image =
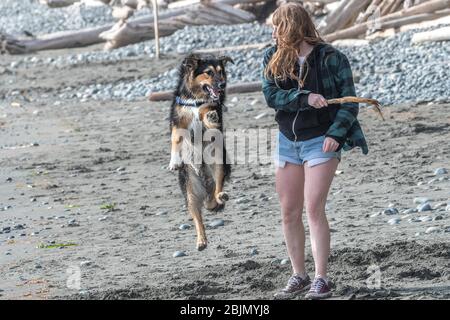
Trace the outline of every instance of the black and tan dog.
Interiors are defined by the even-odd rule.
[[[179,170],[179,178],[180,186],[185,197],[187,208],[194,221],[197,234],[197,250],[204,250],[208,244],[202,217],[202,207],[213,211],[222,210],[229,196],[223,191],[224,182],[230,173],[230,165],[226,163],[226,154],[223,136],[223,106],[227,81],[225,69],[227,62],[233,62],[231,58],[225,56],[217,57],[210,55],[191,54],[185,58],[180,67],[179,82],[175,92],[170,114],[171,144],[171,156],[169,170]],[[214,145],[209,161],[204,160],[205,150]]]

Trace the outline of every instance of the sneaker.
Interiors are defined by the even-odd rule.
[[[297,274],[295,274],[290,277],[286,286],[286,287],[279,292],[273,296],[277,299],[288,299],[292,298],[298,294],[305,291],[310,288],[311,282],[311,281],[308,275],[307,274],[304,278]]]
[[[316,277],[311,285],[309,292],[307,293],[305,297],[309,299],[322,299],[331,297],[332,293],[330,288],[330,284],[328,281],[321,277]]]

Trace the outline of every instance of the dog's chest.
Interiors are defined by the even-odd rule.
[[[200,119],[199,108],[193,107],[183,107],[187,110],[185,111],[190,114],[191,120],[188,129],[195,132],[199,130],[200,130],[201,133],[202,127],[202,123]]]

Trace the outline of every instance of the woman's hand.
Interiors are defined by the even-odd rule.
[[[320,108],[328,106],[328,104],[326,100],[322,95],[318,94],[310,93],[308,96],[308,104],[313,107],[316,108]]]
[[[334,139],[330,137],[326,137],[323,144],[323,151],[326,152],[332,152],[336,151],[339,146],[339,143]]]

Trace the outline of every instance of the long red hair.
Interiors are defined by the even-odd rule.
[[[309,14],[301,4],[297,3],[287,3],[278,7],[273,14],[272,19],[272,24],[276,27],[277,49],[264,71],[266,77],[272,76],[277,80],[295,79],[301,83],[302,82],[295,73],[295,64],[299,56],[300,45],[303,40],[313,46],[319,43],[324,43],[324,41],[320,36]]]

